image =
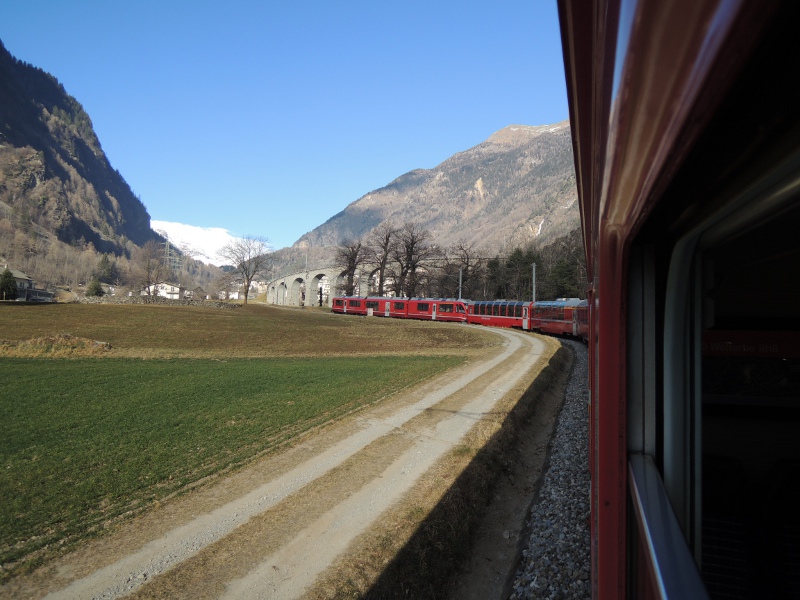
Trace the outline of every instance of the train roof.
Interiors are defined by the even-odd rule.
[[[474,304],[491,304],[495,303],[514,304],[526,304],[531,302],[529,301],[510,300],[500,299],[495,299],[493,300],[465,301]]]
[[[557,307],[571,307],[580,306],[582,302],[585,306],[586,301],[578,298],[560,298],[555,300],[543,301],[537,301],[534,303],[536,306]]]

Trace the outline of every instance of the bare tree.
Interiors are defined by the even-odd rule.
[[[398,229],[394,227],[388,222],[384,222],[373,229],[367,241],[367,262],[374,267],[378,277],[378,285],[377,294],[382,297],[385,292],[385,284],[388,271],[392,248],[398,233]]]
[[[417,223],[407,223],[399,230],[397,244],[393,246],[392,258],[397,267],[395,289],[398,296],[405,295],[412,297],[416,295],[423,282],[423,277],[431,267],[433,260],[441,255],[439,248],[431,243],[432,236],[429,230],[423,228]]]
[[[438,288],[441,295],[449,297],[475,298],[479,290],[480,276],[484,261],[480,256],[474,245],[462,240],[444,253],[442,264],[438,274]]]
[[[267,239],[261,236],[248,235],[231,242],[218,251],[219,255],[231,264],[235,273],[240,276],[243,282],[244,303],[247,304],[250,286],[255,277],[266,272],[270,262],[269,253],[270,249]]]
[[[147,296],[153,296],[157,285],[164,283],[170,278],[171,272],[167,264],[162,246],[157,241],[151,240],[133,252],[132,283],[147,292]]]
[[[355,274],[359,267],[364,264],[367,258],[367,248],[363,244],[361,240],[347,240],[337,247],[335,259],[337,267],[342,268],[342,273],[345,277],[345,295],[350,296],[354,295],[355,281]]]

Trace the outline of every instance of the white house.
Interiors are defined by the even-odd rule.
[[[169,283],[161,283],[152,286],[152,295],[162,297],[173,300],[178,300],[182,298],[184,290],[180,286]],[[148,295],[147,289],[141,290],[140,295],[144,296]]]

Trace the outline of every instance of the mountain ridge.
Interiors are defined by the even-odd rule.
[[[510,125],[494,133],[477,146],[455,154],[432,169],[416,169],[399,176],[384,186],[366,194],[299,239],[291,248],[337,246],[348,240],[365,238],[374,227],[386,221],[396,224],[413,221],[430,230],[436,243],[442,246],[464,243],[504,248],[525,245],[533,242],[546,243],[574,229],[579,220],[569,124],[565,121],[550,125]]]

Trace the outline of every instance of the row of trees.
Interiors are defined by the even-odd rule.
[[[462,242],[451,248],[443,248],[434,244],[431,232],[412,222],[399,227],[385,222],[373,230],[365,240],[349,240],[337,247],[336,264],[342,270],[345,281],[344,294],[354,295],[357,280],[366,278],[370,281],[368,292],[361,284],[359,293],[382,296],[390,294],[401,297],[459,297],[477,300],[500,299],[531,299],[533,292],[533,265],[536,264],[536,297],[540,299],[562,297],[585,297],[586,274],[580,230],[576,230],[552,244],[539,248],[532,245],[515,249],[507,256],[490,256],[489,251]]]

